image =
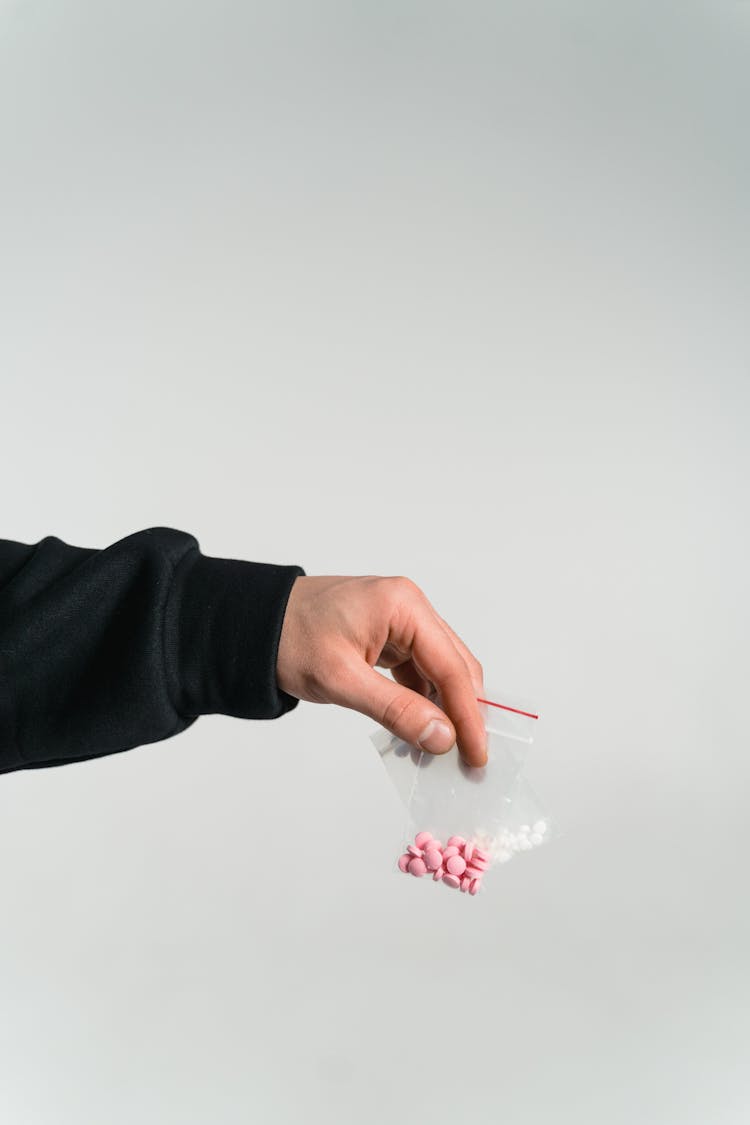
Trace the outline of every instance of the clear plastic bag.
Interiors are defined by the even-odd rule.
[[[408,813],[404,836],[412,838],[396,864],[397,870],[432,877],[476,894],[482,885],[483,875],[496,864],[507,862],[513,855],[544,843],[549,837],[550,823],[522,773],[525,757],[533,741],[539,715],[529,703],[492,692],[492,698],[478,700],[487,735],[487,764],[480,768],[467,766],[455,745],[446,753],[437,755],[417,749],[380,727],[369,735]]]
[[[556,827],[550,817],[545,811],[522,771],[518,777],[507,802],[504,814],[493,830],[479,823],[473,837],[476,843],[490,854],[492,863],[505,863],[521,852],[528,851],[547,843],[557,835]]]

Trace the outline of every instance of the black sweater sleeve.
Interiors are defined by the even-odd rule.
[[[277,652],[286,605],[295,579],[306,574],[302,567],[203,556],[196,539],[186,531],[157,527],[137,532],[103,549],[80,548],[51,535],[32,545],[0,539],[0,772],[83,761],[169,738],[189,727],[201,714],[218,713],[244,718],[274,719],[293,709],[299,701],[278,688],[276,677]]]

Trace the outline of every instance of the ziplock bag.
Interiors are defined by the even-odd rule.
[[[494,832],[479,824],[473,838],[476,844],[491,855],[491,863],[506,863],[518,853],[528,851],[547,843],[557,835],[556,826],[546,812],[524,774],[520,772],[514,785],[501,821]]]
[[[413,839],[397,862],[398,869],[416,875],[430,874],[450,886],[478,893],[484,873],[496,863],[505,862],[519,850],[528,850],[546,837],[550,825],[521,775],[524,760],[534,738],[538,717],[533,705],[497,692],[478,700],[487,736],[487,765],[473,768],[465,764],[455,745],[446,753],[438,755],[417,749],[379,726],[370,736],[408,814],[404,835]]]

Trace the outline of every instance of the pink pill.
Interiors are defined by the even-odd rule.
[[[461,880],[460,884],[460,888],[461,892],[468,892],[469,887],[471,883],[471,879],[467,876],[464,876]]]
[[[427,870],[424,861],[420,858],[414,857],[409,861],[408,868],[408,872],[414,876],[419,877],[424,876]]]
[[[480,888],[481,880],[476,878],[471,881],[469,888],[469,894],[476,895]]]
[[[465,872],[466,866],[465,860],[460,855],[451,855],[445,862],[445,866],[448,872],[453,875],[460,876]]]
[[[445,869],[441,866],[437,868],[433,874],[433,880],[438,881],[443,877],[445,873]]]
[[[452,846],[462,847],[466,842],[464,838],[460,836],[455,835],[448,838],[447,844],[449,847]]]
[[[398,862],[399,869],[403,872],[407,872],[408,865],[411,859],[411,856],[405,853],[406,854],[401,855]]]
[[[432,840],[432,836],[430,832],[426,831],[420,831],[415,838],[415,843],[418,848],[424,849],[429,841]]]
[[[449,845],[443,850],[443,855],[444,859],[450,858],[451,856],[460,854],[460,848],[456,845]]]
[[[478,859],[485,862],[485,863],[489,863],[491,857],[489,853],[485,850],[479,847],[475,847],[474,852],[474,859],[477,860]]]
[[[425,852],[424,857],[424,861],[428,870],[433,871],[437,869],[442,864],[442,855],[440,851],[429,847]]]
[[[441,851],[443,850],[443,846],[441,842],[437,839],[433,839],[430,846]]]
[[[407,852],[412,856],[418,858],[422,858],[424,853],[422,849],[414,845],[410,844],[407,848]]]
[[[463,853],[465,859],[468,863],[472,859],[474,852],[474,845],[469,841],[467,841],[464,846]]]
[[[489,862],[479,858],[477,855],[476,850],[470,862],[474,866],[484,871],[489,867]]]
[[[467,865],[465,873],[472,878],[481,878],[484,873],[484,871],[476,866],[474,862],[471,863],[473,864]]]
[[[460,884],[460,879],[455,875],[448,873],[443,876],[443,882],[447,885],[452,888],[458,888]]]

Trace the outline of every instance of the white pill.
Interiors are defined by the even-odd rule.
[[[547,830],[547,823],[543,820],[539,820],[534,824],[532,829],[533,833],[541,835],[545,834]]]
[[[525,836],[520,839],[518,846],[520,850],[531,850],[532,845],[528,837]]]
[[[529,838],[530,842],[533,846],[539,846],[543,841],[543,836],[538,833],[532,833]]]
[[[519,833],[524,834],[528,834],[531,830],[531,826],[527,824],[522,824],[519,829]]]
[[[500,863],[504,863],[512,858],[512,853],[507,850],[499,850],[496,854],[495,859]]]

